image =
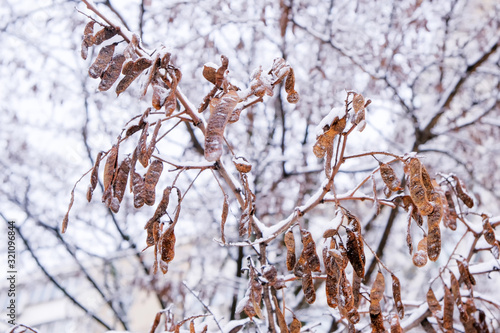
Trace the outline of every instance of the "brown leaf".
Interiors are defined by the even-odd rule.
[[[224,138],[224,131],[231,113],[236,106],[239,100],[238,95],[236,91],[228,91],[212,106],[212,102],[210,103],[211,111],[206,130],[205,145],[205,159],[210,162],[217,161],[222,154]]]
[[[107,69],[102,73],[101,77],[101,81],[98,88],[101,91],[107,91],[117,80],[120,75],[123,64],[125,60],[125,56],[122,54],[118,54],[113,57]]]
[[[154,205],[155,201],[155,191],[156,185],[163,170],[163,163],[160,161],[155,159],[151,164],[146,173],[145,178],[145,183],[144,187],[145,193],[145,204],[150,206]]]
[[[108,66],[112,59],[115,47],[115,44],[113,44],[102,47],[97,56],[95,60],[89,68],[89,76],[95,79],[100,77]]]
[[[211,66],[204,65],[202,73],[205,79],[215,85],[216,83],[216,75],[217,69]]]

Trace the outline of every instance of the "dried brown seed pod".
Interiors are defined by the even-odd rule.
[[[465,188],[461,183],[457,176],[452,177],[455,179],[456,184],[455,189],[458,197],[468,208],[472,208],[474,205],[473,199],[465,192]]]
[[[109,65],[106,70],[102,73],[101,77],[101,81],[98,88],[101,91],[107,91],[117,80],[120,75],[123,64],[125,60],[125,56],[122,54],[118,54],[113,57]]]
[[[99,45],[103,42],[113,37],[118,33],[119,29],[116,29],[112,27],[107,26],[97,32],[94,37],[94,43],[95,45]]]
[[[320,261],[316,251],[316,245],[314,241],[310,232],[304,229],[301,229],[301,233],[303,246],[303,250],[300,257],[304,257],[310,270],[318,272],[320,271]]]
[[[245,157],[238,157],[233,159],[233,162],[237,170],[242,173],[247,173],[251,171],[252,167],[252,166]]]
[[[135,208],[139,208],[143,206],[144,205],[145,195],[145,191],[144,187],[145,185],[144,178],[138,173],[133,169],[131,172],[131,183],[132,189],[134,196],[134,206]]]
[[[94,36],[93,38],[94,27],[95,21],[91,20],[86,25],[84,29],[83,36],[83,38],[81,46],[81,55],[84,60],[86,60],[88,55],[88,48],[94,45]]]
[[[427,303],[432,314],[438,321],[442,321],[442,308],[433,291],[430,287],[426,295],[426,297]]]
[[[315,291],[312,277],[310,271],[302,276],[302,287],[305,297],[306,301],[310,304],[313,304],[316,298],[316,294]]]
[[[400,185],[401,185],[399,180],[395,172],[392,167],[388,164],[380,162],[379,162],[381,178],[389,190],[393,192],[396,192],[401,190]]]
[[[300,333],[300,332],[302,325],[300,321],[294,316],[291,324],[290,325],[290,333]]]
[[[98,173],[100,162],[102,158],[103,153],[102,151],[97,154],[97,156],[91,173],[90,180],[90,184],[87,193],[87,198],[88,202],[90,202],[92,198],[92,194],[96,187],[98,182]]]
[[[292,271],[293,270],[296,264],[295,243],[295,239],[292,231],[290,229],[289,231],[285,233],[284,241],[287,249],[286,260],[287,270]]]
[[[465,258],[461,260],[457,259],[457,263],[460,275],[459,282],[464,282],[467,286],[468,289],[472,291],[472,286],[476,284],[475,278],[473,276],[470,272],[469,269],[467,260]]]
[[[380,301],[382,300],[384,291],[385,291],[385,280],[383,274],[379,271],[377,274],[376,278],[372,286],[370,294],[370,314],[376,315],[377,314],[381,313]]]
[[[454,303],[454,299],[452,293],[449,288],[445,285],[444,286],[444,296],[443,317],[443,327],[445,331],[448,331],[453,332],[453,321]]]
[[[460,317],[460,319],[463,324],[467,323],[468,319],[468,315],[465,309],[461,299],[459,283],[455,276],[451,271],[450,274],[450,281],[453,297],[459,311]]]
[[[390,321],[391,331],[389,332],[394,333],[403,333],[403,330],[400,324],[398,316],[396,314],[392,314],[391,317]]]
[[[145,200],[145,204],[151,206],[155,203],[155,191],[156,185],[163,170],[163,163],[158,160],[154,160],[151,164],[146,173],[145,177],[144,188]]]
[[[135,79],[146,69],[150,67],[153,63],[153,61],[147,58],[142,57],[134,61],[130,60],[125,62],[122,67],[122,74],[126,75],[117,85],[116,90],[117,95],[121,94],[122,92],[126,90]]]
[[[160,240],[160,246],[159,250],[161,255],[161,260],[166,263],[168,263],[174,259],[175,253],[175,245],[176,239],[174,231],[174,225],[172,225],[167,228],[168,229],[162,233]]]
[[[441,249],[441,241],[440,222],[443,216],[443,206],[439,195],[435,193],[431,197],[434,207],[432,213],[428,215],[427,223],[428,225],[427,250],[428,256],[431,261],[436,261],[440,255]]]
[[[117,164],[118,150],[118,145],[113,145],[113,146],[109,152],[106,161],[104,171],[103,179],[104,191],[107,191],[111,184],[113,180],[115,173]]]
[[[448,214],[445,215],[444,224],[452,230],[456,230],[457,226],[457,217],[458,217],[453,199],[450,191],[448,189],[446,192],[445,190],[445,195],[446,201],[448,205]]]
[[[424,266],[427,262],[428,258],[427,251],[427,237],[424,237],[423,239],[419,241],[418,245],[417,250],[413,255],[413,262],[415,266],[420,267]]]
[[[392,280],[392,287],[393,297],[399,317],[399,318],[403,319],[404,315],[404,306],[402,302],[401,295],[401,287],[399,279],[393,274],[391,274]]]
[[[225,244],[225,234],[224,229],[225,231],[225,225],[228,215],[229,211],[229,207],[228,196],[226,195],[224,195],[223,208],[222,207],[221,225],[221,239],[223,244]]]
[[[169,93],[169,90],[165,83],[161,80],[156,80],[151,83],[153,89],[152,102],[152,106],[157,110],[161,109],[165,103],[167,97]]]
[[[488,216],[483,214],[482,216],[483,218],[483,233],[484,237],[488,244],[493,245],[497,243],[495,233],[489,221],[489,217]]]
[[[345,116],[341,118],[336,117],[330,126],[320,135],[316,138],[316,142],[313,148],[313,152],[317,158],[323,158],[328,150],[333,150],[333,142],[335,137],[343,131],[346,125],[346,118]]]
[[[364,256],[362,243],[362,239],[358,239],[362,237],[359,233],[353,231],[349,228],[346,228],[347,236],[347,241],[346,245],[347,249],[347,256],[356,273],[360,278],[364,278]]]
[[[423,166],[418,158],[410,158],[407,169],[409,170],[409,183],[410,195],[414,203],[418,208],[420,213],[425,216],[429,215],[434,208],[429,201],[428,194],[428,189],[424,183],[422,178]]]
[[[339,278],[339,274],[335,274],[333,275],[327,275],[326,278],[326,284],[325,286],[326,290],[327,303],[329,307],[336,308],[338,305],[338,290]]]
[[[218,160],[222,154],[224,137],[224,130],[227,124],[229,117],[239,100],[238,95],[235,91],[229,91],[223,95],[212,108],[212,102],[211,105],[211,112],[206,129],[205,148],[205,156],[206,160],[212,162]]]
[[[113,44],[102,47],[97,56],[95,60],[89,68],[89,76],[95,79],[100,77],[108,66],[112,59],[115,47],[115,44]]]
[[[124,159],[118,168],[115,179],[113,183],[113,189],[114,197],[116,197],[119,203],[121,203],[126,189],[128,178],[129,173],[131,168],[131,159],[128,157]]]
[[[205,79],[215,85],[216,83],[216,77],[217,67],[215,64],[211,63],[206,63],[203,68],[203,69],[202,73]]]

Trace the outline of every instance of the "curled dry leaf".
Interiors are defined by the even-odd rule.
[[[103,153],[101,150],[97,155],[91,174],[89,187],[87,193],[87,198],[88,202],[90,202],[92,198],[93,191],[94,191],[97,185],[98,181],[98,173],[100,162],[102,158]]]
[[[229,116],[237,104],[239,99],[236,91],[228,91],[218,100],[213,99],[210,105],[211,112],[206,129],[205,148],[205,159],[208,161],[213,162],[219,159],[222,154],[224,137],[224,130],[227,124]]]
[[[115,47],[115,44],[111,44],[101,48],[95,60],[89,68],[89,76],[95,79],[101,77],[101,76],[110,63],[112,59]]]
[[[413,255],[413,262],[415,266],[420,267],[424,266],[427,262],[428,258],[427,251],[427,237],[424,237],[423,239],[419,241],[417,248],[417,250]]]
[[[154,160],[151,164],[147,171],[145,176],[144,187],[144,194],[145,204],[151,206],[155,203],[155,191],[156,185],[163,170],[163,163],[158,160]]]
[[[285,245],[287,249],[286,260],[287,270],[292,271],[293,270],[296,264],[295,243],[295,239],[292,230],[289,230],[289,231],[285,233],[284,239]]]

